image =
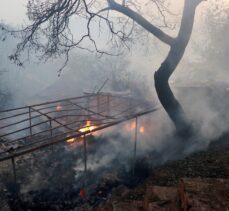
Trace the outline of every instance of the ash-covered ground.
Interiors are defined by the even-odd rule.
[[[229,135],[224,135],[219,139],[215,140],[206,150],[193,154],[185,158],[181,157],[169,162],[164,162],[160,154],[152,151],[137,159],[134,173],[132,166],[132,148],[125,155],[121,154],[110,160],[107,165],[103,165],[103,157],[93,156],[88,158],[88,169],[86,178],[83,169],[83,149],[82,144],[69,145],[63,144],[22,157],[16,161],[17,181],[19,194],[16,194],[15,185],[10,175],[12,172],[6,172],[1,175],[1,180],[4,186],[4,196],[11,210],[86,210],[91,210],[98,209],[99,206],[112,198],[112,190],[118,187],[123,186],[129,190],[152,185],[164,185],[169,186],[177,184],[180,178],[184,177],[219,178],[229,179]],[[113,145],[105,138],[100,137],[96,138],[92,136],[88,138],[88,155],[95,155],[101,149],[111,148]],[[133,192],[132,197],[138,198],[139,193]],[[121,137],[116,134],[116,139],[120,141]],[[89,165],[91,161],[94,165]],[[122,140],[124,144],[126,140]]]
[[[104,157],[99,157],[98,152],[106,154],[105,150],[113,146],[106,138],[100,137],[96,138],[92,136],[87,137],[88,141],[87,152],[88,150],[88,170],[86,176],[84,171],[83,150],[83,143],[68,143],[62,144],[37,152],[20,157],[16,161],[17,191],[15,185],[12,176],[12,169],[10,161],[7,171],[1,173],[1,180],[3,184],[6,196],[11,210],[71,210],[86,204],[92,207],[96,206],[103,201],[107,200],[111,194],[112,188],[116,187],[122,183],[130,187],[135,185],[142,181],[149,173],[147,165],[140,165],[141,170],[136,172],[133,178],[133,172],[131,167],[132,163],[132,148],[124,154],[113,156]],[[117,134],[114,138],[121,142],[122,138]],[[82,190],[86,192],[86,197],[80,196]],[[107,163],[109,165],[103,165]]]

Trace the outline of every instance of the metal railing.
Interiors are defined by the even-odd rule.
[[[0,161],[2,161],[34,151],[72,138],[76,138],[96,131],[101,130],[145,114],[155,111],[157,109],[150,103],[145,101],[133,99],[129,97],[125,97],[108,93],[100,93],[96,94],[85,94],[84,96],[53,101],[17,108],[0,111]],[[88,122],[93,129],[93,130],[82,131],[82,128],[88,127]]]

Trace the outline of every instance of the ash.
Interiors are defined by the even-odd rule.
[[[12,178],[9,176],[9,172],[1,175],[1,181],[4,181],[5,191],[9,206],[11,210],[59,210],[89,210],[110,198],[112,189],[120,185],[124,185],[131,188],[142,182],[149,174],[150,170],[150,166],[145,157],[139,158],[133,170],[132,150],[123,154],[110,155],[107,165],[103,165],[104,163],[102,156],[106,156],[101,154],[113,145],[104,137],[95,138],[91,135],[88,139],[88,169],[86,175],[84,171],[83,152],[83,143],[64,144],[60,144],[54,147],[37,152],[21,157],[16,160],[17,179],[17,186],[12,182]],[[112,138],[117,140],[124,139],[118,133]]]

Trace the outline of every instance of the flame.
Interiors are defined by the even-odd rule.
[[[139,129],[139,131],[142,135],[143,133],[144,135],[145,129],[142,125]]]
[[[132,123],[126,123],[125,125],[125,129],[129,131],[130,131],[134,130],[136,126],[135,122],[130,122]]]
[[[79,132],[83,133],[87,132],[91,132],[98,127],[94,125],[93,126],[91,121],[87,121],[85,126],[83,128],[79,129]],[[68,138],[69,137],[71,136],[69,134],[68,136],[67,134],[67,139],[66,142],[70,144],[75,142],[79,142],[83,141],[83,136],[76,138]]]
[[[74,138],[70,138],[65,141],[68,143],[73,143],[77,140]]]
[[[70,137],[70,135],[67,135],[67,136],[68,139],[65,141],[68,143],[73,143],[77,141],[77,139],[76,138],[68,138],[69,136]]]
[[[79,132],[85,133],[86,132],[91,132],[98,127],[94,125],[93,126],[91,121],[87,121],[85,127],[84,127],[80,129],[79,128]]]
[[[64,108],[60,105],[57,105],[56,107],[56,111],[59,112]]]
[[[67,138],[71,136],[69,135],[67,135],[67,137],[66,142],[70,144],[78,142],[76,143],[78,143],[83,141],[83,138],[82,137],[72,138]]]
[[[135,121],[134,123],[133,121],[130,126],[131,130],[135,129],[136,125]]]
[[[125,124],[125,126],[126,130],[131,131],[135,130],[136,128],[136,122],[132,122],[128,124]],[[145,132],[145,127],[143,126],[139,126],[138,131],[142,134],[146,133]]]

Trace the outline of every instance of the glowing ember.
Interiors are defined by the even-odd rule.
[[[65,141],[68,143],[74,143],[76,140],[76,138],[70,138]]]
[[[132,123],[125,123],[125,129],[129,131],[136,129],[135,128],[135,122],[130,122]]]
[[[60,112],[63,108],[61,105],[57,105],[56,107],[56,111]]]
[[[136,124],[135,122],[132,122],[130,127],[132,131],[134,128],[135,130]]]
[[[69,138],[68,137],[70,137],[70,135],[67,136],[67,138],[66,142],[70,144],[78,142],[76,143],[79,143],[83,141],[83,137]]]
[[[144,135],[145,129],[142,125],[139,129],[139,131],[142,135],[143,133]]]
[[[81,188],[79,194],[79,195],[81,199],[85,199],[86,197],[86,190],[83,188]]]
[[[98,127],[96,127],[96,126],[91,124],[91,121],[87,121],[86,124],[86,126],[80,129],[79,128],[79,132],[85,133],[86,132],[91,132]]]

